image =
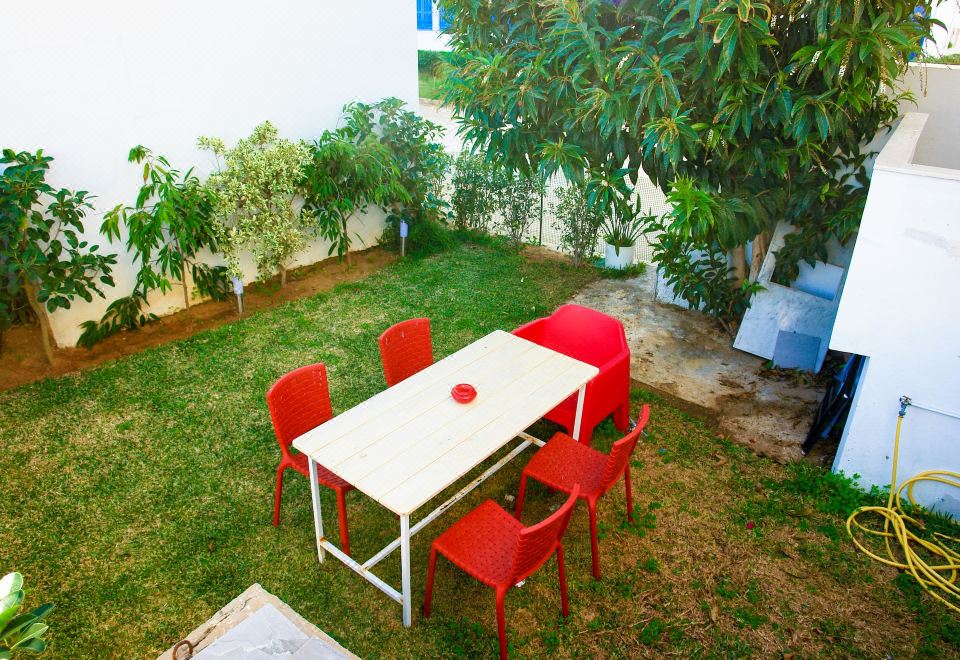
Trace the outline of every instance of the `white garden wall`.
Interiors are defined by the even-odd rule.
[[[231,144],[265,119],[271,120],[285,138],[310,140],[336,124],[342,104],[355,99],[371,101],[394,95],[417,107],[417,41],[410,28],[414,14],[414,0],[369,0],[352,4],[295,0],[273,3],[226,0],[141,2],[52,0],[0,4],[0,88],[5,96],[0,106],[0,145],[18,150],[42,149],[55,159],[49,179],[52,185],[83,189],[96,194],[97,212],[87,220],[87,236],[96,242],[102,213],[119,203],[133,203],[139,182],[138,168],[125,162],[129,148],[140,142],[184,169],[194,164],[203,177],[213,166],[210,156],[194,147],[199,135],[219,136]],[[107,290],[108,300],[85,304],[82,300],[52,316],[58,345],[74,345],[82,320],[99,319],[110,300],[130,292],[135,274],[128,257],[121,255],[115,290]],[[382,216],[373,215],[352,222],[368,246],[382,232]],[[177,292],[166,296],[151,296],[152,311],[161,315],[181,308]],[[327,245],[317,243],[296,259],[295,266],[311,263],[327,256]],[[255,269],[247,267],[247,279],[255,278]],[[116,243],[109,251],[123,252]]]
[[[948,130],[924,138],[934,121],[919,113],[907,113],[877,159],[870,190],[830,342],[831,349],[868,356],[833,468],[850,475],[858,474],[864,486],[889,484],[893,441],[900,395],[908,395],[919,404],[960,413],[960,222],[960,170],[935,167],[919,145],[957,146],[960,141],[960,115],[954,109],[947,118]],[[911,407],[906,418],[899,465],[900,482],[924,469],[960,470],[960,420]],[[921,484],[916,493],[921,503],[960,515],[960,500],[947,488]]]

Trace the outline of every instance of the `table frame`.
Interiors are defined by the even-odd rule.
[[[402,606],[402,617],[404,626],[412,626],[412,596],[410,566],[410,541],[412,536],[417,533],[507,464],[532,444],[543,446],[544,442],[522,431],[518,436],[522,441],[513,450],[418,522],[411,526],[409,514],[400,515],[400,536],[363,563],[358,562],[327,540],[324,534],[319,487],[317,479],[317,463],[308,455],[308,460],[318,557],[323,564],[327,552],[379,589]],[[401,553],[401,591],[396,589],[372,572],[373,567],[392,553],[399,546]],[[578,389],[573,436],[577,441],[580,437],[583,407],[587,382]]]

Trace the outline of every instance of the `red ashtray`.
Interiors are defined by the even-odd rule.
[[[474,400],[477,394],[476,390],[472,385],[463,383],[454,386],[451,390],[451,394],[453,399],[461,403],[468,403]]]

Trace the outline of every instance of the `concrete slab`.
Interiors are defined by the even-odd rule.
[[[719,433],[764,455],[781,462],[800,460],[800,448],[811,423],[822,391],[811,381],[770,372],[766,367],[766,360],[734,349],[731,338],[706,315],[655,301],[656,274],[649,266],[644,276],[630,280],[604,280],[587,287],[570,301],[610,314],[623,322],[632,354],[631,372],[634,379],[651,388],[688,403],[709,415],[716,424]]]
[[[358,658],[321,630],[303,618],[278,598],[255,583],[185,638],[190,643],[177,649],[176,645],[159,656],[157,660],[185,660],[190,657],[199,660],[215,660],[219,658],[234,658],[252,660],[265,660],[269,658],[292,660],[320,659],[327,660],[353,659]]]

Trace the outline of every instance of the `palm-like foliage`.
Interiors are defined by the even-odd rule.
[[[778,260],[778,277],[791,280],[800,260],[823,258],[830,236],[846,242],[855,231],[867,191],[862,145],[896,117],[900,95],[891,91],[931,25],[928,1],[884,0],[528,0],[440,0],[456,19],[450,31],[459,59],[448,84],[447,99],[464,123],[464,138],[515,168],[563,173],[585,183],[592,204],[608,215],[643,171],[678,203],[664,225],[680,245],[660,253],[668,277],[692,251],[711,253],[713,264],[727,250],[741,246],[782,218],[796,226]],[[737,291],[739,285],[714,276],[710,280]],[[683,296],[687,285],[677,282]]]

